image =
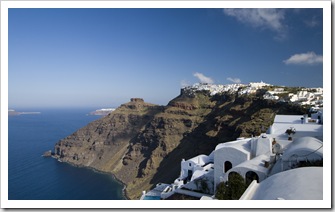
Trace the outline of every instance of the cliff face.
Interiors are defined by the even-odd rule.
[[[180,170],[180,162],[182,158],[188,159],[200,154],[209,154],[218,143],[229,141],[241,136],[257,135],[266,130],[272,122],[275,114],[284,110],[303,113],[299,108],[283,106],[279,104],[263,100],[256,97],[240,97],[230,94],[219,95],[211,97],[205,92],[199,92],[195,94],[182,93],[166,106],[161,106],[145,103],[142,99],[134,98],[128,103],[122,105],[110,114],[90,124],[58,142],[55,146],[55,155],[61,160],[75,165],[91,167],[106,172],[110,172],[127,185],[126,191],[129,198],[136,199],[140,197],[142,190],[147,190],[160,182],[171,182],[178,177]]]
[[[102,118],[91,123],[67,137],[59,141],[55,146],[55,154],[61,161],[80,166],[86,166],[107,172],[112,172],[118,178],[127,184],[129,183],[132,178],[134,171],[128,173],[124,164],[123,159],[129,148],[130,141],[135,138],[141,130],[145,129],[145,126],[150,123],[155,115],[164,109],[163,107],[146,103],[141,99],[131,99],[131,102],[121,105],[117,110]]]

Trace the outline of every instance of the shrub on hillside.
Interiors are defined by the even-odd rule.
[[[231,173],[232,175],[233,176],[229,177],[229,181],[225,182],[221,182],[217,187],[215,197],[220,200],[238,200],[242,195],[246,189],[247,187],[244,179],[241,175],[237,174]]]

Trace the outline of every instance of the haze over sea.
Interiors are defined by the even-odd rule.
[[[52,158],[45,158],[41,156],[46,150],[53,150],[56,142],[65,137],[71,134],[80,128],[101,117],[86,115],[94,109],[57,109],[31,110],[17,109],[17,111],[38,111],[42,114],[12,116],[8,116],[8,200],[116,200],[125,199],[122,194],[123,185],[114,179],[112,175],[95,171],[87,168],[80,168],[64,163],[59,162]]]

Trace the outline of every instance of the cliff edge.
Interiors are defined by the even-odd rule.
[[[123,104],[110,114],[89,124],[83,128],[56,143],[54,153],[59,160],[79,166],[85,166],[113,174],[126,185],[126,194],[131,199],[139,199],[141,191],[150,189],[160,182],[170,183],[179,176],[181,158],[187,159],[200,154],[209,154],[217,144],[235,139],[242,136],[258,135],[270,126],[276,113],[304,113],[300,107],[266,100],[259,97],[250,95],[241,96],[226,93],[211,96],[205,90],[194,93],[181,92],[179,96],[169,102],[167,106],[160,106],[144,102],[141,98],[132,98],[130,102]]]

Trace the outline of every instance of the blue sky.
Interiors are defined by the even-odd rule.
[[[8,24],[9,51],[8,76],[9,108],[26,107],[116,107],[134,97],[141,97],[148,102],[165,105],[173,98],[179,95],[180,87],[198,82],[209,82],[218,84],[243,83],[262,81],[275,85],[317,87],[322,87],[323,77],[323,36],[322,9],[9,9]]]

